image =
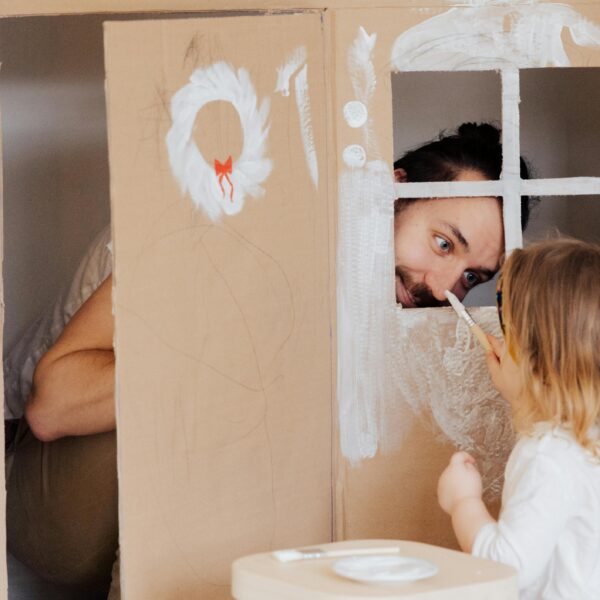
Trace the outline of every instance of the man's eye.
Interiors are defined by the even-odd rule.
[[[465,284],[465,287],[469,289],[474,287],[481,282],[480,277],[475,273],[471,271],[465,271],[463,275],[464,280]]]
[[[442,252],[446,253],[450,252],[452,248],[452,244],[446,239],[440,236],[435,236],[435,241],[437,245]]]

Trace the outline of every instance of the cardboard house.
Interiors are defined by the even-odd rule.
[[[436,503],[436,480],[456,446],[475,452],[482,464],[488,500],[497,502],[504,462],[512,442],[507,410],[487,379],[482,356],[468,330],[449,308],[404,310],[395,303],[393,205],[396,197],[481,196],[503,197],[506,250],[522,245],[519,196],[591,198],[600,195],[599,165],[581,160],[563,175],[520,180],[521,129],[520,103],[530,70],[577,72],[581,82],[600,64],[600,7],[594,2],[381,0],[266,1],[110,0],[0,0],[1,29],[15,44],[3,47],[1,79],[22,47],[33,43],[19,28],[103,26],[103,56],[92,74],[78,72],[75,47],[66,68],[106,89],[107,170],[77,162],[76,153],[62,152],[57,138],[58,180],[73,182],[71,170],[99,176],[109,193],[113,244],[119,498],[122,591],[127,600],[157,598],[229,598],[230,562],[248,553],[356,538],[399,538],[455,547],[449,520]],[[400,148],[407,145],[394,107],[413,92],[412,75],[442,80],[449,75],[473,79],[473,94],[479,89],[477,76],[490,78],[503,137],[503,176],[496,182],[394,184],[393,163]],[[483,305],[472,313],[489,331],[498,331],[496,308]],[[594,148],[593,130],[572,125],[577,138],[563,143]],[[596,99],[586,91],[582,106],[594,118]],[[22,81],[35,83],[36,73],[23,67]],[[62,185],[65,196],[75,196],[78,188]],[[4,138],[5,161],[15,151]],[[434,93],[410,106],[437,101]]]

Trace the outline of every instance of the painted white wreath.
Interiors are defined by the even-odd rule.
[[[269,100],[265,98],[258,109],[256,93],[247,70],[240,67],[237,72],[226,62],[217,62],[207,68],[197,70],[190,76],[190,82],[173,95],[171,102],[172,125],[166,137],[166,141],[171,169],[180,186],[183,195],[188,193],[196,206],[204,210],[214,222],[224,213],[229,215],[236,214],[242,209],[246,195],[256,198],[265,194],[261,185],[272,171],[272,161],[265,156],[269,128],[266,123],[269,112]],[[218,100],[230,102],[238,112],[243,134],[243,146],[241,154],[234,163],[231,159],[221,163],[217,159],[211,167],[203,157],[192,137],[196,117],[201,108],[209,102]]]

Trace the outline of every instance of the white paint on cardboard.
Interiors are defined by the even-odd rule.
[[[289,89],[290,79],[294,73],[306,63],[307,57],[307,52],[305,47],[301,46],[294,50],[283,65],[277,68],[277,81],[275,89],[275,92],[287,97],[290,93]]]
[[[306,63],[299,71],[294,80],[295,98],[299,116],[301,136],[306,160],[312,182],[316,189],[318,186],[318,165],[315,147],[310,106],[309,90],[307,74],[307,67]]]
[[[485,5],[461,8],[453,8],[429,19],[401,34],[394,43],[391,54],[392,65],[395,70],[402,71],[491,70],[506,68],[564,67],[569,66],[569,60],[563,45],[562,34],[567,29],[576,44],[588,47],[600,46],[600,28],[567,5],[552,3],[515,5],[511,3],[503,5]]]
[[[361,127],[367,123],[368,115],[368,111],[365,105],[361,102],[357,100],[348,101],[344,106],[343,111],[344,118],[347,124],[352,128],[357,128]]]
[[[366,162],[366,153],[364,149],[361,145],[357,144],[352,144],[345,147],[342,154],[343,160],[347,167],[352,169],[359,168],[363,167]]]
[[[377,33],[369,33],[361,26],[358,30],[357,36],[349,49],[347,60],[349,74],[355,96],[354,100],[357,104],[351,105],[358,109],[358,104],[363,106],[367,116],[363,124],[359,126],[363,139],[363,144],[368,155],[373,158],[379,154],[375,141],[369,110],[369,105],[377,84],[375,69],[372,60],[372,56],[377,39]],[[347,110],[348,103],[344,106]]]
[[[266,98],[259,104],[248,70],[241,68],[235,71],[232,66],[224,62],[218,62],[206,68],[200,68],[194,71],[189,82],[173,95],[171,102],[172,125],[166,137],[166,141],[171,169],[183,195],[189,194],[195,206],[204,211],[209,218],[216,222],[223,214],[234,215],[242,210],[246,196],[257,198],[264,194],[263,184],[271,172],[273,162],[266,155],[269,128],[267,124],[270,104]],[[243,134],[243,147],[239,157],[211,157],[212,167],[201,153],[192,136],[197,113],[210,101],[229,101],[238,112]]]

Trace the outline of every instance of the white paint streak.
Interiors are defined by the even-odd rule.
[[[355,39],[350,49],[348,57],[348,66],[355,95],[363,104],[368,105],[370,99],[376,87],[376,80],[375,71],[371,60],[371,56],[377,39],[377,34],[368,34],[365,29],[361,26]]]
[[[363,27],[359,27],[357,36],[350,48],[348,54],[348,68],[352,85],[357,101],[364,105],[367,117],[362,129],[364,144],[366,151],[371,158],[379,154],[368,109],[377,83],[372,57],[378,34],[368,34]]]
[[[522,194],[529,195],[539,196],[543,195],[554,196],[589,195],[600,195],[600,178],[592,177],[575,177],[573,178],[547,179],[541,179],[525,180],[521,182]]]
[[[343,158],[344,162],[348,167],[352,169],[361,168],[365,165],[366,161],[366,153],[363,147],[357,144],[353,144],[346,147],[343,151]]]
[[[191,75],[189,83],[183,87],[172,97],[171,104],[172,125],[166,137],[166,141],[172,173],[179,184],[182,195],[188,193],[196,206],[201,209],[213,220],[219,219],[223,213],[230,215],[236,214],[242,209],[246,195],[256,198],[265,194],[261,185],[268,177],[272,168],[272,161],[265,156],[269,128],[267,122],[270,102],[266,99],[257,107],[257,97],[248,72],[240,67],[237,72],[226,62],[218,62],[204,69],[198,69]],[[209,157],[210,165],[201,154],[192,136],[197,114],[206,103],[219,100],[230,102],[238,112],[243,134],[243,146],[241,154],[233,163],[231,172],[228,176],[231,183],[220,180],[226,190],[223,191],[213,166],[214,159],[225,162],[228,157]],[[228,195],[233,188],[233,196]]]
[[[305,47],[301,46],[301,47],[296,48],[288,58],[285,64],[277,68],[277,81],[275,89],[276,94],[278,92],[287,97],[290,93],[289,88],[289,82],[292,75],[306,63],[307,59],[307,51]]]
[[[353,128],[359,128],[366,124],[368,117],[368,112],[366,107],[361,101],[353,100],[355,101],[350,101],[345,104],[343,110],[343,115],[348,125]]]
[[[304,65],[297,75],[294,80],[295,96],[300,122],[300,127],[304,151],[311,178],[315,187],[318,188],[318,165],[313,133],[308,86],[307,71],[307,65]]]
[[[391,60],[393,68],[400,71],[490,70],[511,67],[524,68],[570,66],[561,36],[564,30],[568,30],[575,43],[582,46],[591,47],[600,45],[600,28],[566,5],[550,3],[530,5],[481,6],[453,9],[429,19],[400,35],[393,45]]]
[[[407,183],[395,183],[394,187],[396,198],[427,198],[450,197],[470,197],[493,196],[502,196],[503,190],[503,183],[499,181],[455,182],[451,181],[449,182]]]
[[[506,254],[510,253],[513,249],[521,247],[523,241],[521,225],[521,190],[520,167],[520,115],[519,111],[520,95],[520,89],[519,72],[517,68],[507,68],[502,70],[502,132],[503,166],[502,177],[504,185],[503,195],[503,218],[505,234],[505,250]]]
[[[389,360],[392,340],[389,325],[395,311],[393,273],[393,257],[391,251],[393,228],[393,181],[388,166],[380,161],[372,161],[365,169],[347,170],[340,177],[339,235],[337,264],[338,268],[337,292],[338,299],[338,396],[340,427],[340,441],[343,454],[353,463],[376,454],[381,437],[385,435],[387,425],[382,419],[385,414],[384,405],[392,364]]]

